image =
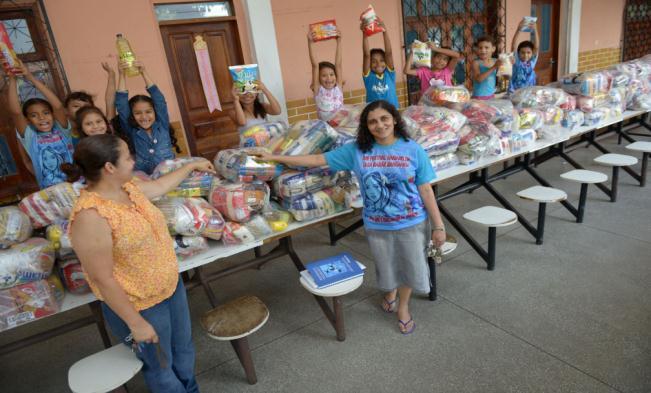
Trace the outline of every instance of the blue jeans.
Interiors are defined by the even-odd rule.
[[[154,393],[174,393],[199,392],[194,373],[195,353],[191,335],[191,324],[186,294],[182,279],[179,278],[176,290],[171,297],[150,308],[140,311],[143,318],[150,323],[158,335],[160,350],[164,352],[166,367],[162,368],[158,357],[156,344],[141,344],[142,351],[136,351],[136,355],[143,361],[143,374],[149,390]],[[126,344],[126,339],[130,334],[130,328],[103,302],[102,307],[106,322],[113,334]]]

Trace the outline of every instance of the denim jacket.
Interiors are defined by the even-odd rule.
[[[175,157],[172,147],[169,132],[169,119],[167,107],[164,96],[156,85],[152,85],[146,88],[153,101],[156,118],[150,134],[138,126],[134,127],[128,123],[131,112],[128,101],[128,92],[124,91],[117,91],[116,94],[115,104],[121,126],[124,131],[131,140],[135,149],[136,156],[135,161],[135,169],[151,174],[156,166],[161,162]]]

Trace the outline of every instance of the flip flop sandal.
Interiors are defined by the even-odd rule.
[[[385,297],[383,297],[383,302],[382,300],[381,306],[382,310],[386,313],[392,313],[396,311],[396,304],[397,298],[392,301],[390,301]]]
[[[400,332],[404,335],[408,335],[412,333],[415,329],[416,325],[414,320],[413,322],[413,318],[410,318],[407,322],[401,321],[403,320],[398,320],[399,324],[399,328]],[[412,325],[411,329],[407,329],[407,326],[411,323],[412,323]]]

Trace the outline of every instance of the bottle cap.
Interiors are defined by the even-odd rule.
[[[116,36],[118,38],[122,38],[123,34],[122,36],[122,33],[117,33]]]

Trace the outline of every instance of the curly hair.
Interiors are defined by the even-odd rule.
[[[358,129],[357,140],[358,148],[363,152],[367,152],[371,150],[375,142],[375,138],[371,133],[368,127],[368,117],[370,112],[377,109],[384,109],[392,116],[395,122],[394,131],[394,135],[408,142],[409,138],[403,119],[397,109],[389,102],[383,100],[379,100],[370,103],[365,107],[360,116],[360,121]]]

